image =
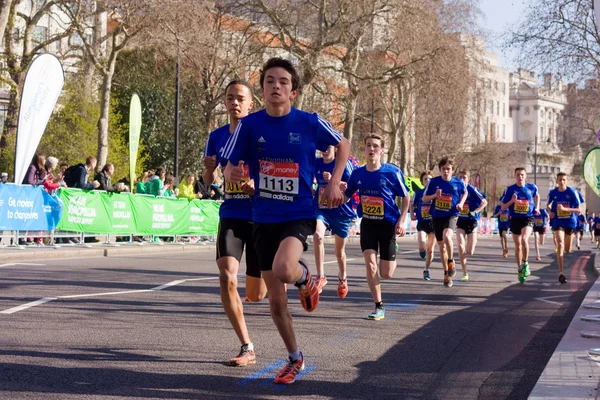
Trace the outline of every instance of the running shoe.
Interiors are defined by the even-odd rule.
[[[307,273],[306,278],[304,282],[300,284],[296,283],[295,284],[299,291],[300,299],[302,305],[305,310],[309,312],[313,311],[317,307],[319,300],[319,292],[314,280],[312,278],[308,269],[304,263],[300,260],[300,264],[305,268]]]
[[[523,275],[525,278],[529,276],[530,276],[530,272],[529,265],[527,261],[524,261],[522,264],[522,271]]]
[[[385,312],[383,308],[376,308],[374,312],[368,315],[368,320],[383,320],[385,317]]]
[[[536,260],[539,260],[537,261],[541,260],[541,256],[538,255],[536,258]]]
[[[427,281],[431,281],[430,274],[429,270],[424,270],[423,273],[423,279]]]
[[[567,282],[566,277],[562,274],[560,274],[558,279],[561,284],[566,284]]]
[[[504,249],[503,252],[503,257],[506,258],[508,257],[508,249]]]
[[[456,274],[455,264],[453,259],[449,259],[448,262],[448,274],[450,277],[454,277]]]
[[[420,251],[419,254],[422,259],[425,259],[427,252],[425,251]]]
[[[247,345],[242,345],[240,352],[237,356],[229,360],[228,365],[231,366],[244,367],[248,365],[254,364],[256,363],[256,359],[254,350],[249,350]]]
[[[291,357],[288,363],[284,367],[276,376],[274,380],[275,384],[291,384],[295,382],[295,378],[300,372],[304,370],[304,366],[303,357],[298,360],[291,360]]]
[[[342,299],[345,298],[348,292],[347,279],[348,278],[341,280],[343,279],[338,278],[338,286],[337,291],[338,297]]]
[[[452,287],[453,285],[453,283],[451,277],[448,275],[444,275],[444,286],[448,287]]]
[[[580,250],[580,245],[577,245],[577,249]]]
[[[523,270],[521,269],[519,269],[518,272],[518,279],[520,283],[524,283],[525,282],[525,278],[523,274]]]
[[[465,282],[469,280],[469,275],[467,274],[463,274],[463,275],[460,280],[460,281]]]
[[[324,276],[317,276],[315,279],[316,286],[318,290],[319,294],[322,293],[323,288],[328,282],[326,277]]]

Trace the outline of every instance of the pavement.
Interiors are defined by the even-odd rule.
[[[566,332],[556,348],[529,396],[531,400],[546,399],[597,399],[600,379],[600,279],[596,279],[575,314]],[[12,262],[40,260],[57,260],[71,258],[106,257],[124,257],[139,254],[163,253],[175,248],[177,252],[215,251],[215,242],[206,242],[202,244],[189,244],[181,245],[167,244],[161,245],[150,243],[139,245],[94,244],[89,247],[72,246],[29,248],[19,250],[14,248],[0,247],[0,266],[8,265]],[[600,251],[594,251],[592,255],[597,276],[600,276]],[[583,268],[576,268],[579,260],[573,265],[567,265],[566,270],[576,274],[584,274]],[[597,315],[598,321],[583,321],[583,316]],[[408,236],[398,241],[411,241],[416,240],[415,236]],[[359,243],[359,237],[350,237],[349,243]],[[326,243],[333,242],[333,237],[326,237]],[[598,356],[593,356],[594,350]]]
[[[576,399],[598,399],[600,380],[600,310],[588,307],[600,307],[600,279],[598,279],[589,290],[584,300],[575,314],[566,332],[554,352],[529,397],[530,400],[536,400],[559,399],[563,400]],[[595,251],[593,255],[596,274],[600,276],[600,252]],[[586,321],[581,318],[597,316],[599,321]],[[592,356],[593,352],[599,356]]]

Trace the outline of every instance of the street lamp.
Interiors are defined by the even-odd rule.
[[[536,132],[534,143],[534,184],[537,185],[537,172],[538,158],[537,153],[538,139],[538,135]],[[551,143],[551,139],[549,136],[546,142],[547,143]]]

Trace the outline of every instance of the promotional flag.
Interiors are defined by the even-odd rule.
[[[28,70],[24,83],[20,106],[15,161],[15,184],[21,184],[39,143],[62,89],[64,82],[64,73],[60,61],[54,56],[50,54],[42,54],[33,61]]]
[[[600,147],[596,147],[589,151],[584,160],[583,167],[583,171],[584,179],[595,193],[600,196]]]
[[[129,167],[130,171],[130,182],[132,190],[136,179],[134,178],[136,165],[137,161],[139,141],[142,122],[142,112],[140,100],[137,94],[133,94],[130,105],[129,126],[129,159],[130,163]]]

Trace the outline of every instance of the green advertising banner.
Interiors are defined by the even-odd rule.
[[[212,235],[217,233],[219,221],[219,210],[220,204],[214,201],[178,199],[173,198],[136,195],[129,193],[111,193],[92,191],[82,191],[78,189],[60,189],[59,194],[60,198],[63,203],[64,211],[56,229],[67,231],[106,234],[171,235],[183,235],[187,234]]]
[[[103,192],[84,191],[77,189],[61,189],[59,193],[60,198],[63,203],[63,213],[57,227],[58,230],[77,232],[102,233],[111,233],[111,226],[107,212],[102,197],[107,194]]]
[[[600,197],[600,147],[595,147],[587,154],[584,160],[583,167],[583,171],[584,179],[595,193]]]
[[[136,224],[135,215],[133,211],[131,197],[135,195],[125,192],[123,193],[104,193],[101,197],[104,207],[109,218],[110,226],[110,231],[107,233],[120,234],[127,234],[136,233]]]

